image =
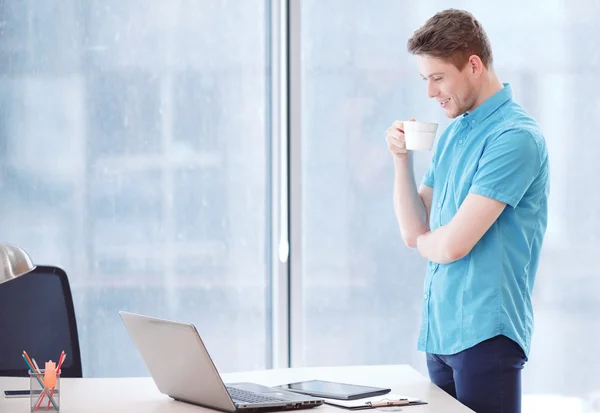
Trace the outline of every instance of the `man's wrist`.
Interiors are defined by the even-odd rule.
[[[394,155],[394,166],[397,167],[404,167],[402,168],[408,167],[412,165],[412,154],[413,153],[409,152],[408,153],[401,156],[398,156]]]

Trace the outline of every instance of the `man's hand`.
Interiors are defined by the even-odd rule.
[[[396,160],[397,159],[404,159],[408,158],[408,151],[406,148],[403,121],[394,121],[391,127],[386,130],[386,139],[388,146],[388,148]],[[415,119],[411,119],[412,122]]]
[[[458,259],[463,258],[452,255],[452,250],[447,246],[450,241],[450,235],[447,226],[443,226],[434,231],[425,233],[417,238],[417,248],[420,254],[429,261],[439,264],[448,264]]]

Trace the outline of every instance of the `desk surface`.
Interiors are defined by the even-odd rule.
[[[472,411],[452,398],[411,367],[404,365],[395,366],[373,366],[281,369],[223,374],[223,381],[228,382],[248,381],[268,385],[276,385],[299,380],[319,379],[367,385],[391,387],[394,393],[422,399],[430,404],[419,406],[402,407],[402,412],[427,413],[439,412],[448,413],[467,413]],[[165,413],[212,412],[212,410],[189,404],[177,402],[164,395],[160,394],[150,378],[86,378],[82,379],[61,379],[61,413],[115,413],[148,412]],[[0,396],[0,413],[22,413],[29,412],[29,399],[5,399],[3,393]],[[25,378],[12,378],[0,377],[0,386],[1,390],[29,388],[29,381]],[[352,411],[328,405],[324,405],[303,411],[307,413],[343,413]]]

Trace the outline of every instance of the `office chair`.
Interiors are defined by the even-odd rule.
[[[78,334],[71,291],[67,275],[62,269],[52,266],[37,266],[32,272],[0,285],[0,376],[29,377],[28,369],[22,357],[23,349],[43,370],[45,362],[51,360],[57,362],[63,349],[67,355],[61,370],[61,377],[82,377],[82,367]]]

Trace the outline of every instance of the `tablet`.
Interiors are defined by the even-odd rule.
[[[392,389],[386,388],[374,387],[319,380],[309,380],[281,385],[280,387],[287,390],[316,397],[344,400],[352,400],[382,395],[390,392]]]

